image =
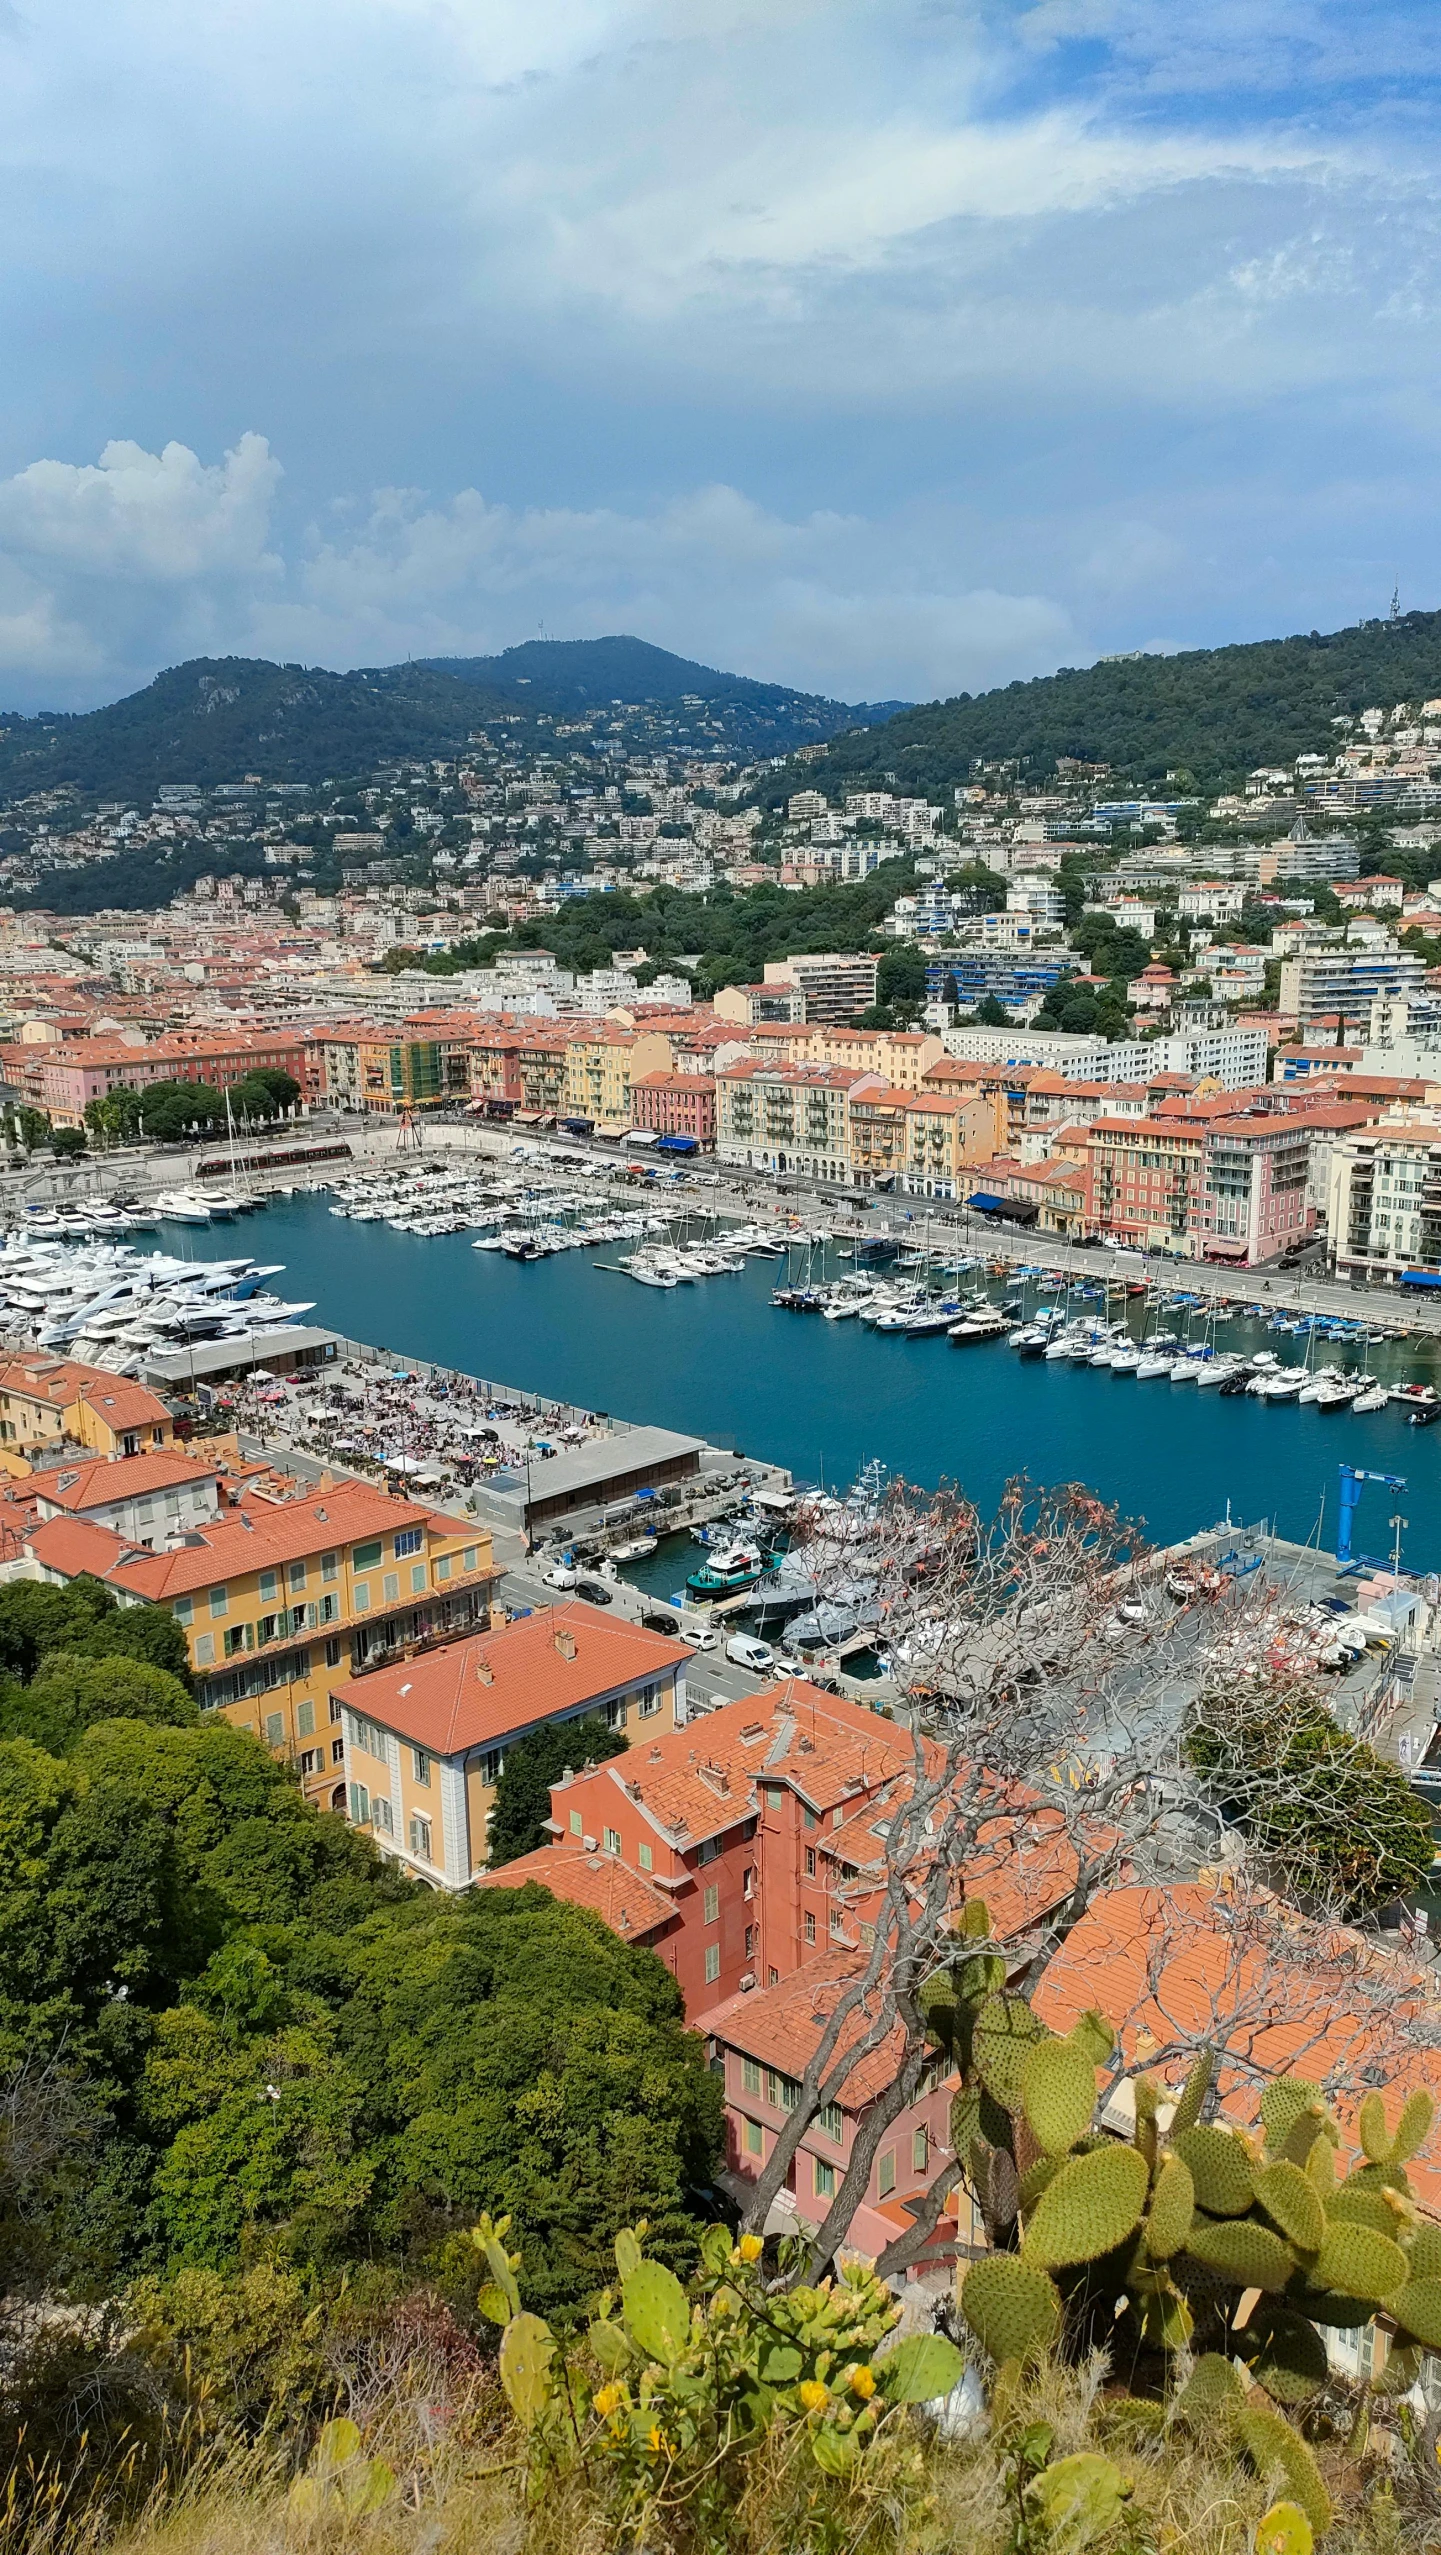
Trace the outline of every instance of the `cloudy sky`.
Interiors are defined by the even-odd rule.
[[[1402,603],[1441,604],[1437,511],[1441,13],[1425,0],[559,0],[1,0],[0,707],[88,706],[189,655],[239,652],[343,666],[625,629],[714,663],[859,700],[968,690],[1116,650],[1333,626]]]

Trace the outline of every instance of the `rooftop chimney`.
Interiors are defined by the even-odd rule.
[[[494,1681],[494,1668],[487,1658],[481,1657],[476,1660],[476,1674],[479,1681],[488,1686],[492,1685]]]
[[[577,1647],[573,1634],[567,1629],[562,1627],[555,1632],[554,1641],[556,1650],[563,1659],[573,1662],[577,1655]]]

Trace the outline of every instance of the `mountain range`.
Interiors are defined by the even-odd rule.
[[[521,753],[549,745],[558,725],[574,719],[628,750],[715,751],[737,760],[784,759],[760,793],[776,804],[803,782],[830,792],[881,785],[943,797],[982,766],[1012,764],[1022,785],[1044,783],[1063,757],[1098,766],[1138,788],[1211,789],[1236,782],[1251,768],[1334,748],[1337,722],[1366,708],[1441,697],[1441,612],[1416,612],[1343,629],[1171,654],[1137,654],[921,706],[892,702],[850,704],[714,669],[626,635],[587,641],[531,640],[491,657],[433,659],[347,673],[239,658],[195,660],[162,673],[141,691],[91,713],[0,717],[0,806],[42,789],[69,788],[86,798],[148,798],[161,783],[353,779],[384,762],[453,754],[477,728],[500,729]]]
[[[546,721],[611,712],[607,724],[627,746],[720,751],[733,759],[753,760],[824,742],[845,727],[892,715],[903,703],[850,705],[709,668],[636,639],[619,637],[587,641],[529,641],[494,657],[423,661],[346,673],[240,658],[193,660],[163,672],[142,690],[105,707],[79,714],[0,715],[0,805],[41,790],[69,787],[85,797],[148,798],[165,781],[214,786],[253,774],[266,781],[312,782],[363,777],[381,762],[455,754],[475,729],[501,719],[518,746],[546,742]]]

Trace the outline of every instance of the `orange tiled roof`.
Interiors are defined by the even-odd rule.
[[[118,1557],[125,1587],[147,1599],[163,1603],[266,1567],[273,1567],[424,1522],[436,1523],[426,1507],[390,1497],[366,1484],[344,1483],[311,1497],[256,1509],[233,1508],[186,1530],[185,1542],[173,1551],[129,1555],[128,1546]],[[446,1519],[443,1525],[457,1536],[472,1531],[477,1542],[483,1541],[483,1530],[472,1530],[466,1522]]]
[[[166,1448],[116,1459],[97,1457],[45,1473],[34,1485],[40,1501],[79,1515],[129,1497],[137,1497],[218,1476],[214,1464]]]
[[[519,1620],[335,1689],[355,1711],[442,1758],[492,1743],[535,1723],[580,1710],[651,1675],[658,1677],[686,1663],[692,1655],[686,1646],[610,1618],[599,1609],[576,1601]],[[566,1635],[575,1655],[567,1656],[557,1643]]]
[[[1051,1962],[1036,1993],[1036,2009],[1052,2027],[1065,2031],[1088,2005],[1096,2005],[1117,2028],[1128,2063],[1153,2065],[1159,2076],[1178,2085],[1195,2048],[1209,2040],[1221,2051],[1220,2086],[1226,2111],[1240,2121],[1256,2116],[1260,2080],[1291,2070],[1335,2091],[1338,2117],[1351,2121],[1365,2089],[1383,2089],[1392,2112],[1411,2087],[1423,2084],[1441,2103],[1441,2000],[1430,1977],[1347,1928],[1306,1919],[1277,1899],[1242,1899],[1222,1886],[1199,1882],[1160,1890],[1140,1885],[1110,1889],[1094,1901]],[[1441,2137],[1436,2132],[1409,2169],[1422,2205],[1441,2215]]]
[[[665,1895],[614,1855],[580,1852],[549,1844],[479,1876],[476,1885],[517,1889],[536,1882],[559,1898],[594,1910],[621,1939],[640,1941],[674,1921],[675,1909]]]

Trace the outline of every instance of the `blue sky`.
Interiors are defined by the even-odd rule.
[[[1441,12],[1395,0],[591,0],[0,0],[0,705],[87,706],[190,654],[244,652],[340,666],[625,629],[712,662],[858,699],[972,690],[1125,647],[1185,645],[1342,623],[1402,602],[1441,604],[1437,510]]]

